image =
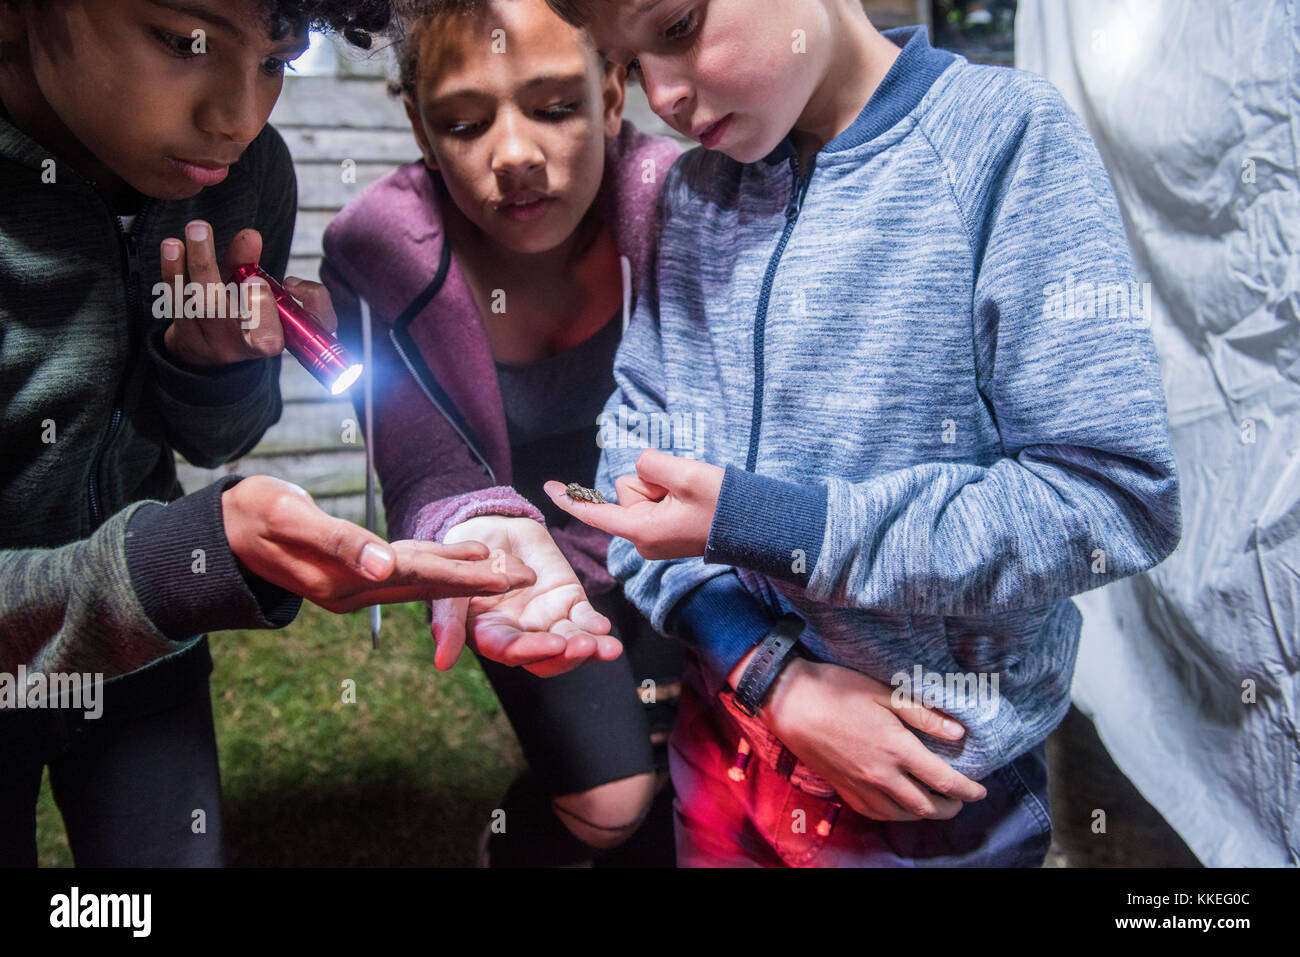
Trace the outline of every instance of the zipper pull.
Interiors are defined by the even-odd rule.
[[[139,272],[138,251],[138,246],[135,237],[129,232],[125,234],[125,242],[128,259],[128,269],[133,276]]]
[[[751,755],[751,747],[747,739],[741,736],[737,753],[732,765],[728,770],[728,777],[735,782],[740,782],[745,780]]]
[[[816,828],[816,833],[823,838],[828,837],[833,829],[841,811],[843,806],[841,802],[835,801],[830,802],[825,815]]]

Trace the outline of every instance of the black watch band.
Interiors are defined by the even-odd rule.
[[[788,663],[798,648],[798,638],[806,622],[796,613],[789,612],[781,617],[765,637],[744,672],[735,691],[734,700],[742,712],[751,717],[758,717],[762,700],[767,694],[776,678]]]

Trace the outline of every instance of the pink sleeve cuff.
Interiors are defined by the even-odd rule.
[[[532,518],[545,527],[546,522],[539,510],[509,486],[496,486],[446,498],[430,503],[419,510],[413,524],[411,539],[441,542],[450,529],[471,518],[483,515],[495,515]]]

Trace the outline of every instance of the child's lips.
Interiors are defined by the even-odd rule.
[[[699,140],[706,149],[712,149],[727,131],[733,114],[728,114],[722,118],[707,126],[695,129],[692,134],[693,138]]]
[[[508,218],[517,221],[533,221],[545,215],[556,201],[556,197],[546,195],[534,190],[530,190],[515,195],[497,205],[498,211]]]
[[[182,174],[195,183],[202,186],[211,186],[221,182],[227,177],[229,170],[229,165],[215,160],[201,159],[189,160],[170,156],[166,157]]]

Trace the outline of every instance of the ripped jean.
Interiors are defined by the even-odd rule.
[[[1041,867],[1050,845],[1051,828],[1044,743],[980,780],[988,793],[983,800],[966,804],[952,820],[876,821],[857,814],[762,727],[738,711],[729,692],[710,702],[695,656],[688,653],[683,673],[678,719],[669,744],[670,769],[677,796],[674,803],[678,867]],[[748,760],[737,755],[749,749]]]

